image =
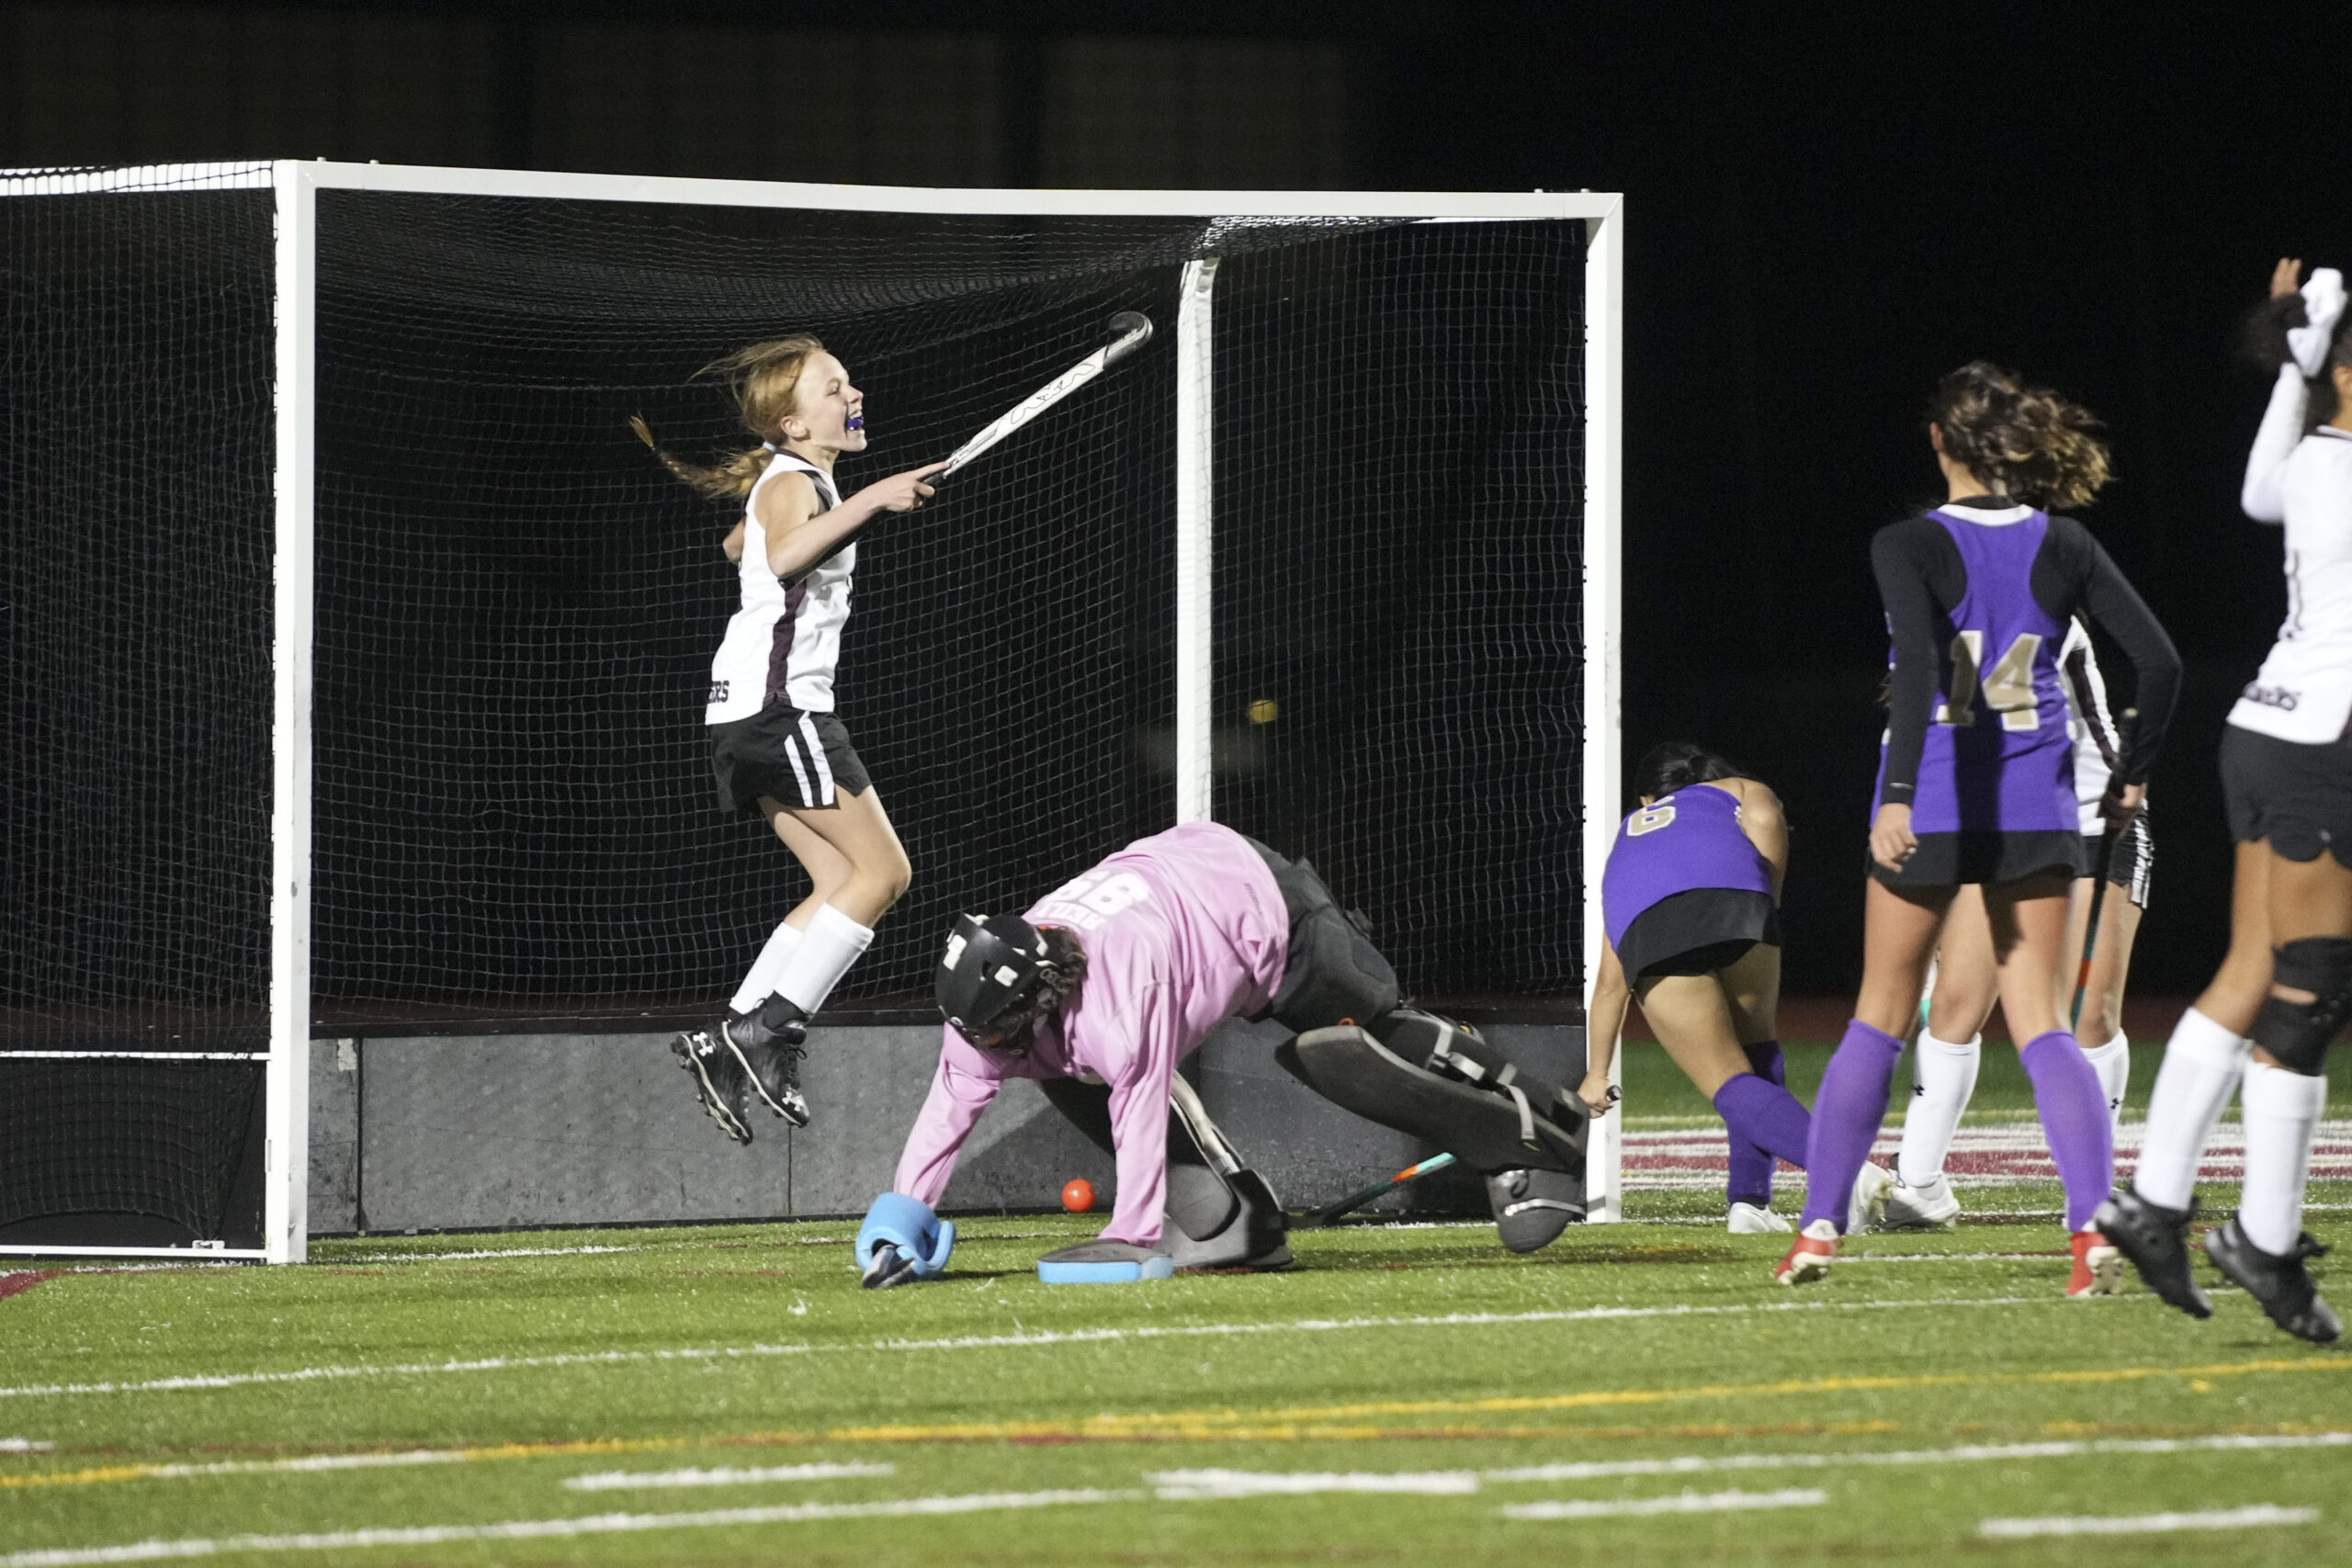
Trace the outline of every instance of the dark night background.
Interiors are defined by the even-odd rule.
[[[2238,514],[2235,490],[2264,383],[2228,362],[2232,328],[2279,254],[2346,264],[2345,50],[2309,13],[1984,6],[1957,8],[1586,6],[870,4],[828,11],[676,0],[662,7],[560,5],[0,6],[0,165],[314,156],[389,162],[937,185],[1609,189],[1628,194],[1625,751],[1684,734],[1734,753],[1785,794],[1800,835],[1788,906],[1790,988],[1834,992],[1858,976],[1860,864],[1884,644],[1865,553],[1870,531],[1939,491],[1919,415],[1934,377],[1969,357],[1996,358],[2084,400],[2109,422],[2120,479],[2084,516],[2170,626],[2190,666],[2186,700],[2153,786],[2163,853],[2134,983],[2155,994],[2195,991],[2222,946],[2227,857],[2211,757],[2226,705],[2259,660],[2283,605],[2276,536]]]

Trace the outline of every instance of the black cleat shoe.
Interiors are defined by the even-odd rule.
[[[708,1115],[732,1141],[748,1145],[753,1139],[748,1122],[748,1102],[750,1077],[737,1054],[722,1041],[723,1026],[718,1029],[693,1031],[673,1039],[671,1051],[681,1058],[681,1067],[695,1075],[697,1099]]]
[[[862,1277],[861,1284],[864,1289],[882,1289],[904,1284],[913,1279],[917,1259],[911,1255],[903,1253],[894,1245],[885,1243],[874,1247],[867,1269]]]
[[[1563,1173],[1521,1168],[1494,1172],[1484,1179],[1501,1242],[1512,1253],[1529,1254],[1552,1243],[1569,1224],[1585,1216],[1579,1179]]]
[[[2188,1209],[2169,1209],[2148,1201],[2129,1186],[2116,1190],[2094,1214],[2090,1224],[2130,1261],[2144,1284],[2160,1299],[2197,1319],[2211,1318],[2211,1304],[2194,1280],[2188,1240],[2188,1226],[2195,1211],[2194,1198]]]
[[[797,1022],[783,1031],[759,1028],[757,1014],[748,1018],[731,1019],[718,1026],[718,1034],[739,1065],[751,1095],[794,1127],[806,1127],[810,1122],[810,1111],[798,1085],[799,1063],[806,1054],[805,1027]],[[741,1101],[748,1113],[750,1100]]]
[[[2339,1319],[2319,1297],[2304,1266],[2304,1258],[2324,1255],[2326,1249],[2306,1234],[2299,1235],[2293,1251],[2282,1257],[2263,1252],[2245,1236],[2236,1214],[2207,1237],[2206,1249],[2213,1264],[2256,1300],[2275,1325],[2290,1334],[2316,1344],[2333,1343],[2342,1332]]]

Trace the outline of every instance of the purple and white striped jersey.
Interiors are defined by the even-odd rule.
[[[1772,893],[1771,865],[1742,830],[1740,800],[1727,790],[1702,784],[1665,795],[1632,813],[1623,820],[1604,870],[1602,890],[1604,923],[1612,947],[1620,945],[1627,930],[1642,913],[1668,897],[1698,889],[1719,888]]]
[[[1927,513],[1957,549],[1962,570],[1961,590],[1936,626],[1938,671],[1910,798],[1914,833],[2080,831],[2074,774],[2075,750],[2059,664],[2068,624],[2038,601],[2032,575],[2052,520],[2040,510],[2015,505],[1998,508],[1950,506]],[[1873,807],[1906,795],[1888,786],[1895,716],[1892,713]],[[1903,701],[1904,682],[1890,682],[1894,701]]]
[[[841,503],[831,478],[815,465],[789,451],[777,451],[745,499],[743,550],[738,569],[742,605],[732,617],[714,661],[705,723],[714,725],[752,717],[774,703],[810,712],[831,712],[835,705],[833,682],[843,625],[848,617],[856,546],[847,545],[789,588],[770,569],[766,536],[754,504],[763,489],[785,473],[806,473],[815,488],[820,510],[831,511]]]

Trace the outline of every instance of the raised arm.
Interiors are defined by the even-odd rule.
[[[2249,456],[2242,488],[2241,505],[2248,519],[2277,525],[2284,521],[2284,480],[2287,460],[2303,436],[2308,387],[2294,362],[2282,363]]]

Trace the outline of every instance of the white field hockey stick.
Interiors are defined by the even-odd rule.
[[[1153,333],[1153,322],[1140,311],[1122,310],[1114,315],[1107,325],[1112,340],[1028,396],[958,447],[939,472],[931,475],[922,482],[935,487],[1142,346]],[[875,519],[868,519],[838,542],[824,559],[829,560],[849,546]],[[821,561],[788,581],[795,584],[825,563]]]

